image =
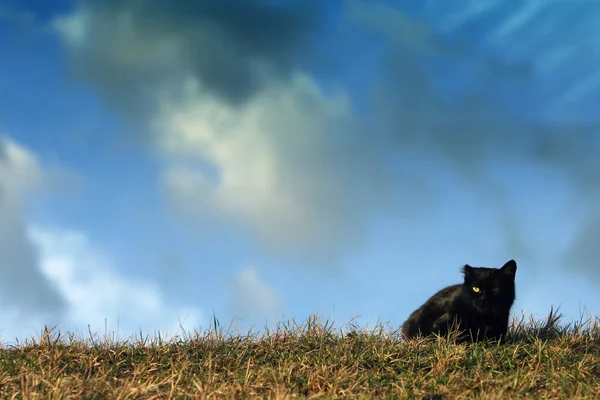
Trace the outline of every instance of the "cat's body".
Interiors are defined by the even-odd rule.
[[[412,313],[402,327],[402,332],[405,338],[411,338],[436,334],[443,336],[456,328],[463,333],[458,336],[459,341],[464,341],[488,339],[499,340],[505,336],[508,328],[509,314],[515,299],[515,276],[517,267],[515,260],[510,260],[501,268],[477,268],[465,265],[463,269],[464,277],[464,283],[447,287],[437,292],[418,309]]]

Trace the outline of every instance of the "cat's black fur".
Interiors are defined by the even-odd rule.
[[[443,336],[456,328],[461,332],[458,337],[458,341],[478,341],[484,339],[500,340],[505,337],[507,331],[510,311],[515,299],[515,277],[517,266],[515,260],[510,260],[501,268],[480,268],[467,265],[463,267],[464,283],[447,287],[439,291],[434,295],[418,309],[413,312],[402,326],[402,332],[405,338],[411,338],[436,334]]]

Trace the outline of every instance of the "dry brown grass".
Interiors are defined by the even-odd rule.
[[[345,398],[376,398],[451,399],[471,398],[506,399],[527,397],[540,398],[600,398],[600,330],[596,318],[577,324],[561,325],[557,315],[552,311],[547,321],[515,321],[507,344],[456,345],[446,339],[431,339],[402,342],[399,332],[381,326],[368,331],[351,326],[341,330],[313,316],[300,326],[292,322],[282,324],[274,331],[261,334],[233,334],[214,328],[202,333],[197,332],[166,341],[159,338],[140,337],[122,341],[75,338],[46,330],[39,338],[0,350],[0,397],[8,399],[170,399],[245,398],[265,397],[279,399],[302,397]]]

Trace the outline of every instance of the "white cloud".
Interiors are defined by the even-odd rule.
[[[2,149],[2,161],[0,165],[0,185],[2,188],[2,196],[3,204],[22,210],[25,205],[24,201],[38,189],[43,181],[44,177],[38,158],[34,153],[12,140],[6,136],[0,136]]]
[[[233,311],[236,317],[245,318],[254,316],[269,317],[276,317],[276,314],[279,310],[279,298],[275,291],[265,283],[260,280],[257,269],[253,267],[246,267],[237,274],[234,278],[232,286],[232,293]]]
[[[94,245],[90,244],[85,235],[79,232],[49,230],[33,227],[28,231],[31,238],[41,248],[41,267],[46,276],[56,284],[68,304],[66,315],[62,319],[61,326],[70,331],[73,327],[79,330],[87,331],[87,325],[94,332],[103,333],[107,324],[109,332],[118,330],[122,338],[135,334],[141,329],[146,333],[152,333],[158,330],[163,336],[177,333],[181,324],[186,331],[190,332],[197,327],[203,316],[199,310],[192,308],[176,308],[166,303],[157,287],[150,283],[131,278],[120,276],[111,259]]]
[[[176,308],[166,303],[155,285],[120,276],[109,257],[89,243],[85,234],[61,230],[46,230],[32,226],[29,215],[29,204],[40,199],[45,190],[53,188],[56,183],[61,184],[61,171],[54,171],[41,161],[38,155],[7,137],[0,135],[0,318],[3,322],[1,333],[3,340],[28,337],[43,330],[44,325],[57,326],[62,330],[70,331],[74,328],[86,333],[88,324],[93,332],[104,333],[107,321],[109,330],[120,331],[121,336],[129,336],[144,328],[144,332],[159,330],[164,337],[178,332],[180,320],[184,329],[190,331],[197,327],[202,317],[201,312],[193,308]]]
[[[277,82],[255,96],[253,100],[240,107],[233,106],[205,93],[196,81],[187,85],[183,101],[164,95],[161,99],[161,113],[155,124],[157,145],[167,158],[164,183],[166,194],[181,211],[196,216],[215,214],[240,222],[255,233],[270,250],[322,257],[332,256],[362,233],[364,214],[361,203],[366,200],[371,207],[381,199],[379,188],[382,163],[368,162],[375,157],[369,142],[358,134],[347,97],[340,93],[327,97],[308,76],[298,73],[290,82]],[[217,171],[216,177],[203,165],[194,164],[200,159]]]
[[[89,16],[85,11],[79,11],[74,13],[56,18],[52,23],[52,27],[72,46],[83,46],[86,42],[88,38],[89,32],[88,28],[90,23]]]
[[[522,27],[528,24],[543,10],[545,5],[543,1],[529,1],[531,2],[526,2],[517,7],[515,12],[510,15],[494,33],[494,36],[501,39],[510,35],[517,34]]]

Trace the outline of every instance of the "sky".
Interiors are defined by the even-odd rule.
[[[594,314],[600,301],[600,145],[598,107],[600,103],[600,2],[465,0],[455,2],[370,0],[221,0],[217,1],[117,0],[3,1],[0,5],[0,228],[0,338],[5,342],[37,335],[46,324],[67,332],[112,332],[124,337],[142,333],[167,335],[207,329],[216,317],[224,327],[261,330],[292,319],[300,323],[313,313],[342,325],[353,322],[366,327],[381,322],[395,329],[436,290],[462,281],[462,265],[500,267],[511,258],[517,261],[515,316],[545,317],[551,306],[560,307],[567,323]]]

